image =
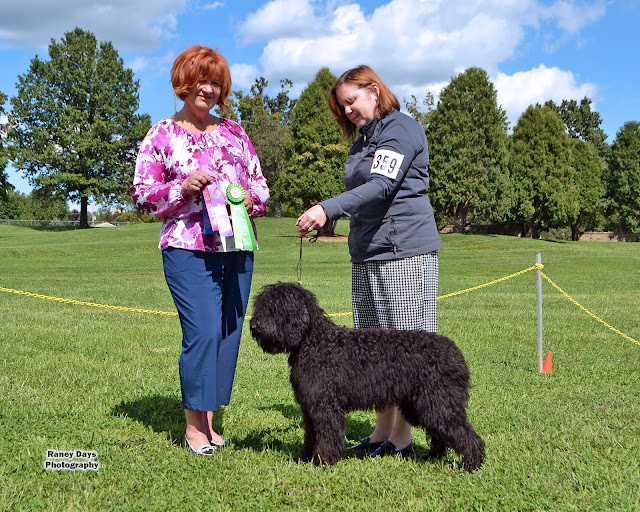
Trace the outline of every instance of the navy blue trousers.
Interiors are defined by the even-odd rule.
[[[183,335],[181,355],[179,359],[179,370],[183,408],[199,411],[216,411],[219,406],[229,404],[238,355],[244,317],[248,302],[253,272],[254,253],[241,251],[210,253],[169,247],[162,251],[165,277],[179,315]]]

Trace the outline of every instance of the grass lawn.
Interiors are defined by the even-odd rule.
[[[507,281],[439,301],[440,332],[457,341],[473,374],[469,418],[488,448],[485,464],[471,475],[461,469],[459,457],[451,451],[441,462],[425,458],[430,443],[421,430],[414,430],[415,454],[407,459],[369,459],[348,454],[333,468],[298,463],[303,434],[301,415],[290,388],[286,356],[263,355],[245,328],[231,404],[216,414],[215,425],[234,445],[209,458],[195,457],[181,447],[184,426],[177,367],[181,336],[177,317],[101,309],[0,292],[0,510],[207,510],[490,511],[640,511],[640,346],[599,324],[544,281],[544,351],[553,351],[553,373],[541,376],[537,371],[536,273],[531,271]],[[153,310],[176,311],[164,281],[158,239],[159,223],[89,230],[0,226],[0,286],[68,299]],[[440,295],[468,288],[532,267],[540,251],[545,273],[579,303],[636,341],[640,339],[640,243],[558,242],[507,237],[443,234],[444,248],[440,252]],[[303,246],[302,279],[328,314],[350,313],[350,265],[346,242],[319,242]],[[258,219],[260,249],[256,254],[253,293],[273,281],[296,281],[300,246],[292,219]],[[45,471],[46,450],[78,450],[97,452],[98,471]],[[370,411],[350,413],[347,418],[347,444],[370,434],[376,415]],[[334,317],[337,324],[352,325],[349,314]],[[341,220],[336,231],[345,235],[349,226]]]

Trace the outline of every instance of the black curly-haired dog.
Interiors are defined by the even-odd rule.
[[[345,412],[375,408],[379,410],[397,405],[410,425],[423,427],[431,438],[430,457],[443,457],[449,446],[462,456],[465,468],[471,472],[482,464],[484,457],[484,443],[467,420],[466,411],[470,374],[462,354],[455,344],[446,337],[424,331],[405,331],[378,329],[362,330],[336,326],[318,305],[316,298],[311,292],[294,283],[276,283],[265,287],[255,299],[250,326],[251,333],[266,354],[289,353],[290,379],[304,418],[305,437],[302,452],[302,460],[335,464],[340,459],[345,437]]]

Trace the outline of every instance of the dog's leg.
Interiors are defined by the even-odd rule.
[[[445,456],[448,446],[446,440],[437,433],[432,431],[427,433],[431,436],[431,444],[430,449],[428,453],[428,457],[433,458],[441,458]]]
[[[427,457],[436,458],[443,458],[450,445],[447,440],[447,436],[445,432],[445,427],[451,420],[447,415],[451,413],[451,408],[442,406],[445,396],[436,396],[439,394],[433,390],[433,386],[426,385],[421,387],[417,393],[413,402],[406,402],[403,406],[403,413],[410,423],[424,428],[431,439],[431,446]]]
[[[470,424],[465,419],[465,423],[459,428],[460,432],[454,443],[454,449],[462,456],[466,471],[471,472],[480,467],[484,459],[485,453],[485,445],[483,441]]]
[[[322,407],[314,408],[316,413],[310,421],[312,422],[315,435],[315,443],[312,450],[312,456],[314,464],[325,464],[334,465],[340,460],[342,451],[344,447],[345,429],[344,411],[336,408]]]
[[[429,457],[440,458],[444,456],[448,447],[452,448],[462,457],[466,469],[470,472],[480,467],[484,459],[484,443],[467,420],[466,411],[461,405],[451,398],[458,398],[456,394],[434,393],[427,393],[423,391],[417,397],[411,409],[407,414],[415,413],[418,425],[424,428],[431,437],[431,448],[429,452]]]
[[[480,467],[484,459],[485,451],[485,446],[483,441],[466,419],[466,415],[462,418],[457,418],[460,420],[447,426],[446,432],[443,432],[443,437],[447,439],[446,443],[458,453],[462,457],[465,469],[470,472],[475,470]]]
[[[308,413],[303,410],[303,417],[305,433],[304,441],[301,454],[301,462],[308,462],[312,460],[314,451],[314,447],[316,444],[316,440],[315,429],[310,417]]]

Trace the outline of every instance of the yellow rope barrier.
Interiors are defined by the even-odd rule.
[[[170,316],[178,316],[176,312],[170,312],[132,308],[119,306],[107,305],[70,299],[55,297],[18,290],[0,287],[0,292],[14,293],[15,294],[37,298],[51,300],[63,303],[95,307],[106,309],[121,311]]]
[[[95,307],[112,310],[169,316],[178,316],[176,312],[169,312],[108,305],[50,296],[2,287],[0,287],[0,292],[4,292],[37,298],[51,300],[63,303]],[[617,334],[634,343],[640,346],[640,342],[625,334],[610,325],[580,304],[563,290],[545,274],[541,271],[541,275],[558,291],[569,300],[590,316]],[[528,268],[501,278],[473,287],[437,297],[438,300],[459,295],[473,291],[502,282],[526,273],[533,270],[541,270],[545,266],[541,264],[536,264]],[[349,316],[353,312],[347,312],[343,313],[336,313],[327,315],[330,317]],[[247,316],[248,320],[252,317]]]
[[[496,280],[473,287],[437,297],[437,300],[443,299],[473,291],[492,285],[505,281],[514,277],[516,277],[532,270],[542,269],[545,266],[541,264],[537,264],[533,266],[518,272],[501,278]]]
[[[541,274],[551,285],[571,302],[577,306],[591,317],[599,322],[617,334],[630,341],[640,346],[640,342],[627,335],[610,325],[580,304],[574,299],[570,296],[548,277],[543,271]]]

